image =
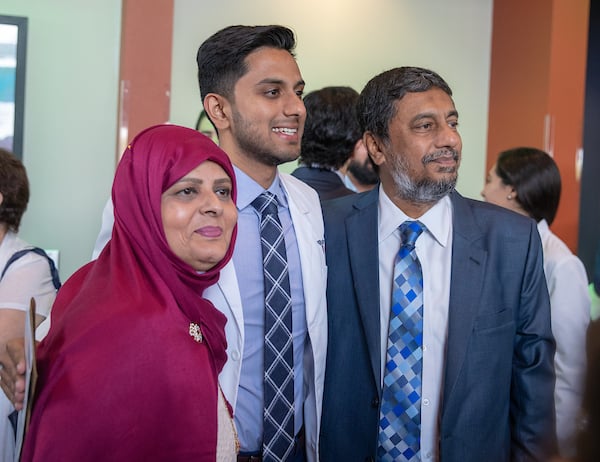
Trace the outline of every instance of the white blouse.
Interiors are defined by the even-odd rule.
[[[36,306],[36,313],[41,316],[47,317],[56,296],[56,290],[53,284],[48,261],[43,257],[32,252],[26,254],[11,264],[0,281],[0,309],[11,309],[25,311],[29,309],[31,297],[35,298]],[[2,391],[0,393],[0,462],[12,461],[14,457],[14,434],[7,417],[15,409]],[[14,232],[8,231],[0,244],[0,275],[4,269],[7,262],[14,253],[31,246],[24,241],[18,238]],[[23,322],[23,330],[25,327],[25,322]]]
[[[222,392],[219,387],[218,395],[219,395],[217,408],[218,420],[217,449],[216,456],[216,460],[220,462],[234,462],[237,460],[237,456],[239,445],[233,419],[230,415]]]
[[[543,244],[544,270],[550,296],[552,331],[556,341],[555,367],[556,375],[555,398],[557,435],[561,456],[566,457],[575,456],[575,447],[576,425],[582,398],[586,366],[586,352],[585,345],[587,328],[590,321],[590,310],[591,304],[589,296],[587,275],[583,264],[556,235],[551,232],[546,221],[542,220],[538,224],[538,230]]]
[[[56,295],[56,290],[53,284],[48,260],[39,255],[31,252],[26,254],[11,264],[0,281],[0,309],[7,308],[25,311],[29,309],[30,299],[35,298],[37,314],[44,317],[48,316]],[[8,231],[0,245],[0,274],[4,269],[8,260],[18,251],[31,246],[19,238],[14,232]]]

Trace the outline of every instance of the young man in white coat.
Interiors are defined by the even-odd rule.
[[[205,110],[217,130],[220,145],[230,157],[235,168],[238,191],[238,239],[231,264],[222,270],[219,283],[204,293],[227,317],[228,361],[220,376],[220,383],[228,400],[234,407],[236,425],[241,446],[239,460],[278,460],[263,451],[263,370],[264,330],[263,268],[260,237],[260,216],[251,204],[262,192],[269,191],[277,197],[278,213],[285,238],[291,292],[294,390],[294,430],[296,445],[306,437],[306,455],[299,446],[281,460],[316,460],[327,340],[327,327],[325,297],[326,271],[321,210],[316,192],[292,176],[278,172],[277,165],[298,158],[306,113],[302,99],[304,82],[292,53],[295,44],[292,30],[279,26],[232,26],[218,32],[203,43],[198,52],[199,83]]]

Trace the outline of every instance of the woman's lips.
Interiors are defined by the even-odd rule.
[[[196,230],[196,234],[197,233],[205,237],[211,238],[215,238],[220,237],[222,233],[222,229],[220,227],[212,226],[206,226]]]

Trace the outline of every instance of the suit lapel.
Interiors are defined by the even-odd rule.
[[[380,326],[378,241],[378,187],[361,197],[354,206],[356,211],[346,218],[346,228],[349,254],[353,283],[356,293],[359,311],[364,330],[375,382],[379,384],[381,373],[381,361]]]
[[[448,338],[444,392],[444,401],[451,394],[464,361],[474,322],[478,312],[481,300],[481,294],[487,257],[487,252],[481,248],[477,243],[482,234],[474,218],[472,210],[465,199],[456,192],[451,195],[453,207],[453,239],[448,334]]]
[[[219,280],[217,285],[230,311],[228,318],[235,322],[236,328],[243,338],[244,327],[242,303],[234,265],[232,259],[220,272]],[[222,311],[224,311],[223,307],[218,306],[216,307]]]
[[[291,176],[280,174],[280,178],[287,194],[287,198],[299,252],[307,324],[311,325],[319,316],[318,310],[325,293],[326,277],[324,272],[326,267],[323,246],[324,234],[323,230],[322,213],[320,208],[314,208],[314,203],[307,199],[291,180]]]

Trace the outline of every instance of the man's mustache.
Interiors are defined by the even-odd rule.
[[[423,157],[422,162],[424,165],[431,162],[444,157],[451,157],[454,161],[458,162],[459,158],[459,154],[457,150],[451,149],[444,149],[446,150],[441,150],[433,152],[428,154]]]

